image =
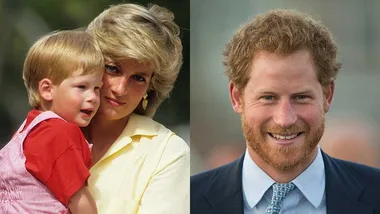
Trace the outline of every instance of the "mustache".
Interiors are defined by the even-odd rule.
[[[307,124],[303,123],[298,123],[300,124],[295,124],[288,127],[282,127],[278,125],[271,125],[273,126],[268,125],[264,126],[261,131],[264,134],[269,132],[270,133],[281,135],[289,135],[298,133],[302,132],[306,132],[310,130],[310,128]]]

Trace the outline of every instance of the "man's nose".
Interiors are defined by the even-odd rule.
[[[288,100],[280,100],[280,101],[277,107],[276,108],[273,118],[274,122],[280,126],[286,128],[284,127],[289,127],[293,125],[297,120],[297,116],[293,106],[292,107],[292,103]]]

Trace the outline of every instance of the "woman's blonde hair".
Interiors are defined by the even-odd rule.
[[[89,24],[87,31],[94,35],[97,40],[104,55],[105,61],[109,63],[120,64],[127,59],[133,59],[152,68],[153,72],[153,76],[148,91],[148,104],[145,111],[142,107],[142,101],[134,112],[143,115],[152,117],[163,100],[167,98],[172,89],[178,75],[182,62],[182,45],[179,37],[180,31],[179,27],[174,22],[174,16],[172,12],[162,7],[155,5],[151,5],[146,8],[142,6],[134,4],[121,4],[113,6],[104,11]]]
[[[69,30],[65,31],[55,31],[42,37],[35,42],[28,52],[24,63],[23,72],[23,77],[24,83],[28,92],[28,96],[30,105],[35,108],[41,108],[41,98],[39,92],[39,83],[42,79],[47,78],[51,80],[54,85],[60,84],[65,79],[73,75],[74,73],[78,75],[83,75],[95,73],[100,73],[104,71],[104,59],[101,51],[95,39],[88,32],[77,30]]]
[[[226,68],[226,73],[230,80],[237,86],[240,91],[244,89],[249,79],[249,71],[255,54],[261,51],[286,55],[302,49],[310,51],[316,67],[318,79],[325,91],[332,79],[335,79],[342,64],[337,61],[337,47],[328,29],[318,22],[306,14],[294,10],[282,9],[276,9],[259,15],[247,23],[238,31],[227,45],[224,55],[224,64]]]

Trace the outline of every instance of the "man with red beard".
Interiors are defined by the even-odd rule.
[[[243,132],[246,140],[247,149],[244,155],[236,161],[222,167],[196,175],[191,178],[191,214],[256,214],[260,213],[273,214],[283,213],[348,214],[380,213],[380,170],[330,157],[319,148],[318,144],[323,134],[325,125],[325,114],[329,111],[334,93],[335,79],[341,64],[337,60],[337,47],[328,29],[307,15],[293,10],[276,9],[258,16],[244,25],[234,36],[228,44],[224,54],[224,63],[229,81],[229,94],[234,111],[241,115]]]

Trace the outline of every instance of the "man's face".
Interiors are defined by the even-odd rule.
[[[321,84],[317,81],[316,70],[312,58],[309,52],[305,50],[300,50],[286,56],[265,52],[261,52],[255,55],[250,71],[250,79],[241,94],[233,84],[234,83],[230,83],[230,93],[234,109],[236,112],[241,114],[243,131],[250,154],[257,157],[268,165],[277,170],[284,171],[291,169],[306,161],[313,151],[316,151],[316,147],[324,131],[325,115],[330,106],[334,88],[334,84],[332,81],[327,94],[324,95]]]

